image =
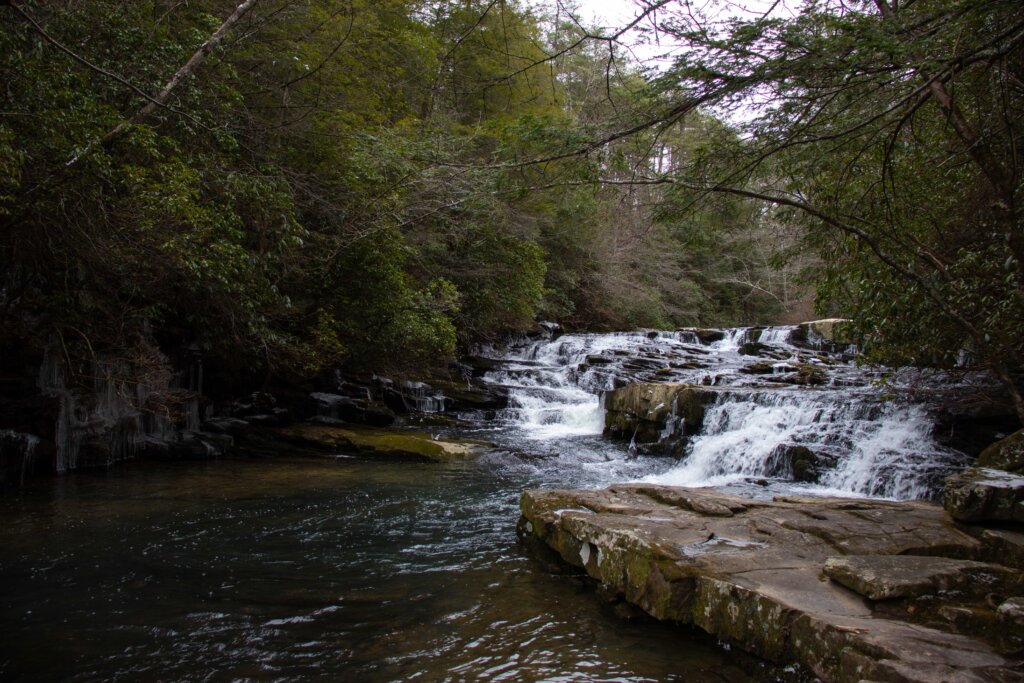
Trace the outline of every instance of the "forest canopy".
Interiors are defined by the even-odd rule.
[[[1024,12],[1017,1],[944,0],[774,3],[758,14],[670,0],[637,2],[635,22],[611,29],[589,26],[572,7],[502,1],[445,3],[348,0],[253,0],[18,2],[0,8],[0,67],[6,84],[0,109],[0,311],[8,340],[39,345],[58,337],[69,358],[143,357],[193,344],[225,365],[301,377],[334,367],[406,367],[443,362],[463,346],[527,328],[539,317],[586,329],[754,324],[805,314],[808,284],[817,285],[819,312],[852,317],[869,351],[880,360],[950,366],[967,361],[994,371],[1024,410],[1018,391],[1024,340],[1020,189]],[[655,70],[637,62],[627,47],[636,37],[673,48]]]

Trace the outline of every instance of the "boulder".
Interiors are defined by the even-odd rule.
[[[857,343],[853,334],[851,321],[839,318],[830,318],[801,323],[790,337],[790,343],[796,345],[835,350]]]
[[[655,618],[694,625],[770,660],[801,662],[827,683],[865,682],[1018,681],[1021,662],[995,638],[955,632],[948,620],[934,618],[923,608],[935,598],[870,601],[821,575],[830,559],[838,577],[841,556],[890,556],[891,564],[874,566],[886,579],[865,582],[883,592],[894,592],[901,570],[915,566],[937,587],[962,581],[961,574],[1015,576],[1010,570],[972,563],[952,564],[941,559],[928,571],[929,557],[901,560],[898,556],[945,556],[969,560],[982,550],[981,542],[954,526],[941,508],[925,502],[899,503],[889,501],[780,497],[771,501],[744,499],[711,490],[634,484],[584,490],[533,490],[523,493],[518,533],[527,544],[543,546]],[[947,608],[985,613],[988,623],[998,619],[995,608],[974,602],[962,605],[949,599]],[[1015,617],[1015,603],[1006,608],[1008,622]],[[867,561],[853,574],[865,578]],[[907,608],[893,611],[893,602]],[[928,621],[914,617],[927,612]]]
[[[725,332],[720,329],[694,328],[680,328],[679,332],[689,332],[693,334],[700,343],[706,346],[725,339]]]
[[[946,480],[944,496],[944,505],[954,519],[965,522],[984,522],[988,521],[1024,523],[1024,474],[1015,473],[983,467],[973,467],[953,475]]]
[[[549,321],[537,321],[537,326],[549,339],[553,339],[562,334],[563,330],[562,326],[557,323]]]
[[[737,350],[740,355],[755,356],[766,354],[771,355],[776,352],[768,345],[752,341],[740,345]]]
[[[213,433],[236,435],[240,434],[250,427],[249,423],[245,420],[236,418],[223,417],[209,419],[203,422],[202,426],[205,431]]]
[[[605,435],[614,438],[635,440],[636,443],[657,443],[669,438],[680,440],[699,433],[703,424],[705,408],[716,396],[715,392],[704,387],[681,383],[664,382],[660,383],[634,383],[608,392],[604,395],[605,417]]]
[[[800,482],[814,483],[819,481],[822,472],[835,464],[835,457],[826,457],[818,454],[805,446],[793,444],[781,444],[775,449],[770,457],[770,462],[775,464],[768,474],[772,476],[787,478]]]
[[[357,424],[365,424],[375,426],[388,426],[394,423],[397,417],[393,410],[383,403],[364,398],[354,398],[350,396],[321,392],[314,392],[308,396],[313,409],[311,412],[318,417],[332,419]]]
[[[976,464],[980,467],[1016,472],[1024,472],[1024,428],[984,449],[980,454]]]

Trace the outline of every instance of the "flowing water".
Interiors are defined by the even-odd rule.
[[[200,463],[120,465],[108,472],[34,481],[0,501],[0,677],[6,680],[670,681],[799,681],[805,674],[757,662],[684,627],[653,623],[595,595],[594,587],[576,577],[554,574],[518,546],[513,532],[523,488],[593,486],[635,480],[722,485],[749,495],[802,491],[907,497],[928,496],[934,479],[960,463],[961,456],[932,442],[928,405],[880,396],[879,373],[789,343],[790,327],[762,331],[736,330],[704,344],[691,332],[567,335],[554,340],[527,341],[493,355],[504,360],[481,380],[508,393],[509,407],[489,421],[475,417],[460,433],[494,442],[494,449],[477,461],[442,465],[376,461],[341,453],[325,459],[224,460]],[[721,393],[708,410],[704,433],[691,439],[682,460],[635,453],[627,445],[602,439],[601,392],[629,381],[655,378],[706,384]],[[818,484],[795,484],[771,465],[779,444],[799,444],[824,452],[833,464]],[[827,383],[813,388],[776,383],[796,361],[825,367]],[[751,375],[743,370],[766,359],[738,353],[753,340],[770,348],[768,375]],[[417,387],[435,410],[445,405],[425,388]]]

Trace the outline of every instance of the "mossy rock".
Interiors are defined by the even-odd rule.
[[[455,441],[434,438],[431,434],[424,432],[303,423],[279,430],[279,435],[291,441],[316,446],[391,457],[400,457],[433,462],[448,462],[467,459],[480,455],[488,444],[474,441]]]
[[[981,467],[1017,472],[1024,472],[1024,428],[984,449],[978,457],[977,465]]]
[[[703,387],[682,383],[663,382],[659,383],[635,383],[607,392],[604,398],[606,412],[605,435],[615,438],[634,439],[638,443],[655,443],[659,441],[669,421],[673,419],[681,421],[682,433],[691,436],[700,432],[703,425],[705,408],[716,394]]]

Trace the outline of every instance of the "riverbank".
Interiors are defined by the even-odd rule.
[[[782,497],[755,501],[710,490],[648,485],[618,485],[599,490],[531,490],[522,495],[519,534],[528,543],[555,551],[562,562],[580,568],[603,587],[656,618],[695,626],[775,662],[798,661],[827,682],[883,681],[897,683],[932,683],[936,681],[1024,681],[1020,656],[1024,643],[1024,533],[958,525],[936,504],[863,500]]]

